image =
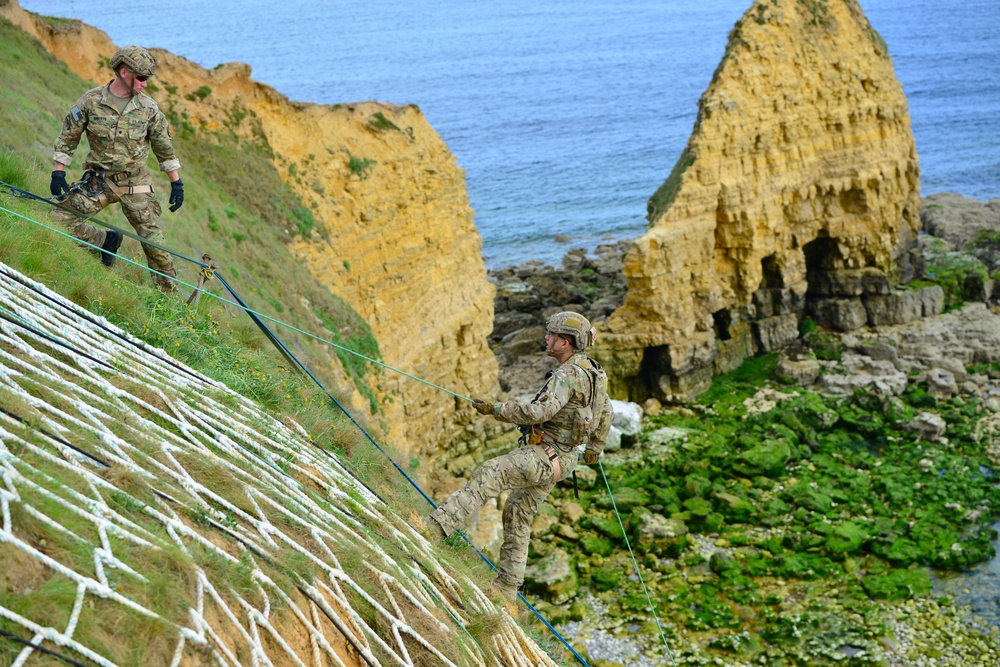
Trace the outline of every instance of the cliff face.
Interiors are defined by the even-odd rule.
[[[672,174],[650,201],[650,227],[626,258],[625,271],[629,286],[624,305],[607,321],[598,353],[610,368],[620,392],[637,399],[653,396],[670,401],[705,390],[714,373],[729,371],[750,355],[784,345],[798,337],[797,322],[805,313],[839,329],[864,325],[875,297],[887,297],[893,284],[910,279],[910,254],[919,224],[919,168],[905,98],[883,41],[870,26],[855,0],[768,0],[754,3],[732,31],[724,57],[701,101],[694,131]]]
[[[154,96],[165,111],[172,111],[194,127],[210,131],[229,128],[242,135],[262,134],[273,151],[275,163],[290,188],[309,206],[317,222],[317,233],[289,241],[295,258],[307,264],[315,277],[367,319],[386,363],[465,395],[479,394],[497,386],[497,366],[486,340],[492,328],[494,290],[488,281],[464,181],[464,172],[417,107],[366,103],[333,106],[293,103],[270,87],[254,81],[246,64],[229,63],[210,70],[164,51],[153,49],[158,65]],[[393,444],[412,455],[433,455],[437,447],[460,434],[455,399],[440,391],[387,371],[382,387],[396,395],[383,408]],[[104,64],[117,48],[105,33],[76,21],[43,19],[21,9],[16,2],[0,2],[0,14],[26,31],[81,76],[102,83],[112,76]],[[183,145],[177,147],[183,165]]]

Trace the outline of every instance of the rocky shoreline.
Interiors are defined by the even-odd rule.
[[[526,589],[595,667],[683,664],[768,665],[1000,665],[1000,613],[974,619],[965,604],[933,586],[934,570],[964,570],[994,557],[1000,494],[993,477],[1000,469],[1000,319],[992,292],[998,258],[991,248],[1000,235],[1000,199],[984,204],[948,194],[925,199],[924,226],[936,235],[921,238],[926,264],[921,290],[939,288],[943,314],[910,322],[837,333],[806,325],[796,346],[749,360],[735,372],[717,378],[708,394],[687,405],[619,404],[616,419],[622,447],[605,456],[603,465],[673,656],[667,656],[597,471],[581,468],[580,498],[561,484],[535,518]],[[594,258],[574,249],[557,269],[533,263],[490,273],[497,285],[496,326],[490,343],[500,360],[502,386],[507,396],[528,397],[549,365],[537,347],[546,315],[574,309],[599,323],[623,300],[622,260],[628,243],[603,245]],[[986,605],[999,592],[982,591]]]

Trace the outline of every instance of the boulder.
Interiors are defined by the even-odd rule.
[[[920,412],[912,421],[906,424],[905,428],[911,432],[917,434],[920,438],[929,442],[939,442],[945,434],[947,427],[947,423],[938,415],[928,412]]]
[[[514,357],[524,356],[530,354],[538,354],[542,349],[545,333],[544,327],[540,326],[533,326],[515,331],[503,337],[500,342],[501,350],[505,353]]]
[[[814,358],[806,358],[799,360],[793,360],[786,356],[781,356],[776,364],[775,377],[782,381],[799,386],[810,386],[820,377],[821,367],[818,360]]]
[[[609,431],[609,434],[603,451],[608,452],[612,452],[619,451],[622,447],[622,433],[616,426],[612,425]]]
[[[778,315],[754,322],[752,326],[754,337],[761,352],[770,352],[787,346],[799,338],[798,323],[798,315],[793,313],[783,315]]]
[[[926,380],[928,392],[941,399],[947,399],[954,395],[958,390],[957,380],[954,374],[941,368],[933,368],[926,374]]]
[[[868,537],[867,531],[857,523],[851,521],[848,521],[835,525],[827,536],[825,545],[828,550],[837,555],[843,556],[857,553]]]
[[[644,506],[649,503],[649,496],[644,491],[627,487],[619,487],[614,490],[614,503],[607,493],[598,498],[596,502],[597,507],[604,509],[611,509],[616,507],[619,512],[624,514],[630,511],[635,507]]]
[[[630,402],[615,400],[610,400],[614,414],[612,424],[624,436],[630,438],[634,438],[642,433],[642,426],[643,408],[639,404]]]
[[[778,439],[768,439],[760,444],[736,456],[732,468],[738,473],[747,477],[754,477],[759,475],[768,476],[774,476],[782,472],[791,455],[790,445],[784,440]]]
[[[923,316],[924,298],[922,291],[902,291],[889,294],[868,295],[864,297],[863,301],[869,324],[874,326],[904,324],[918,320]]]
[[[588,490],[593,489],[597,482],[598,474],[595,469],[581,463],[575,469],[576,484],[582,490]],[[573,475],[571,475],[559,483],[563,484],[567,484],[571,486],[573,483]]]
[[[541,596],[548,601],[554,604],[562,604],[574,598],[579,588],[576,573],[569,555],[561,549],[556,549],[550,554],[525,569],[525,589]]]
[[[636,518],[636,531],[637,535],[636,548],[643,552],[654,553],[659,556],[674,557],[680,554],[687,545],[688,529],[684,522],[676,519],[667,518],[659,514],[651,512],[647,512]]]
[[[851,331],[861,328],[867,323],[868,315],[862,300],[858,298],[826,298],[816,299],[812,305],[813,316],[818,324],[842,332]]]
[[[753,514],[755,509],[753,504],[745,499],[730,493],[721,492],[714,494],[714,498],[719,511],[727,518],[739,523],[745,523]]]
[[[925,198],[919,215],[925,231],[932,236],[944,239],[955,249],[960,249],[984,234],[988,234],[1000,231],[1000,199],[994,199],[986,202],[964,197],[955,193],[938,193]]]

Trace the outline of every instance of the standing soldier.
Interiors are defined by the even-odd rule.
[[[559,480],[571,475],[578,462],[580,444],[585,446],[584,459],[589,465],[597,462],[605,444],[612,421],[612,411],[607,391],[608,379],[600,365],[582,352],[595,341],[595,334],[588,320],[576,312],[559,312],[546,322],[545,350],[560,363],[546,377],[546,381],[533,400],[527,403],[513,401],[487,403],[477,398],[473,404],[477,411],[501,421],[520,425],[522,447],[483,463],[465,486],[454,493],[424,520],[431,531],[448,536],[466,524],[485,502],[506,490],[512,490],[504,504],[502,515],[504,535],[494,587],[507,598],[514,599],[523,581],[530,535],[530,526],[539,506]]]
[[[50,190],[53,196],[64,195],[63,205],[79,214],[60,208],[54,212],[55,218],[66,225],[77,238],[100,248],[101,262],[110,267],[114,263],[123,235],[118,231],[98,229],[86,220],[113,202],[120,202],[124,214],[139,236],[161,245],[166,241],[158,223],[162,210],[154,195],[146,162],[150,148],[171,180],[170,211],[175,212],[184,202],[183,184],[178,175],[180,164],[174,153],[166,118],[152,99],[142,92],[156,68],[155,58],[145,49],[137,46],[127,46],[118,50],[109,61],[116,78],[107,84],[84,93],[65,117],[62,130],[55,144],[54,161]],[[165,292],[175,292],[176,286],[166,276],[176,278],[172,258],[166,251],[142,243],[148,266],[154,270],[153,281]],[[85,132],[90,146],[82,179],[71,187],[66,183],[65,170]]]

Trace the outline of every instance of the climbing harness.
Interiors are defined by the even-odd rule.
[[[521,435],[518,441],[521,446],[530,445],[537,445],[541,443],[544,433],[537,425],[520,425],[517,427]]]

